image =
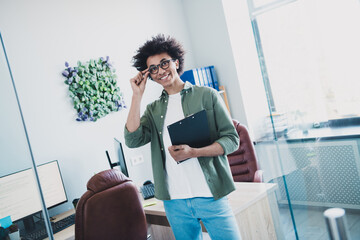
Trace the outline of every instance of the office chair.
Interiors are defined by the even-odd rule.
[[[263,182],[263,171],[259,169],[257,160],[253,144],[250,138],[247,128],[236,120],[233,119],[233,123],[236,130],[239,136],[240,140],[240,144],[238,149],[234,152],[228,155],[227,155],[231,170],[233,178],[235,182]]]
[[[119,240],[123,239],[130,240],[143,240],[147,239],[147,228],[146,219],[138,191],[133,182],[117,169],[110,169],[101,172],[93,176],[87,183],[87,191],[81,197],[76,208],[75,231],[75,240]]]

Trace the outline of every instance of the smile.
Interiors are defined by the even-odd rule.
[[[170,74],[166,74],[166,75],[160,78],[160,80],[162,80],[166,79],[169,75]]]

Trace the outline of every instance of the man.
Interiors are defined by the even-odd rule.
[[[202,239],[200,220],[202,221],[212,239],[241,239],[240,234],[233,214],[225,196],[235,189],[226,155],[238,149],[239,139],[231,119],[223,102],[217,91],[209,87],[193,86],[188,82],[184,83],[179,76],[183,71],[184,61],[184,51],[182,45],[173,38],[162,35],[157,35],[140,47],[133,58],[135,66],[139,72],[135,77],[130,80],[133,93],[132,100],[125,128],[125,140],[128,147],[138,147],[151,142],[152,164],[155,188],[155,197],[163,201],[166,214],[176,239]],[[166,126],[204,109],[206,110],[212,143],[208,146],[200,148],[192,148],[187,145],[172,146]],[[163,92],[159,99],[148,105],[144,113],[140,118],[140,105],[148,77],[163,87]]]

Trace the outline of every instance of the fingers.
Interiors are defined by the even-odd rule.
[[[145,85],[146,84],[149,73],[148,71],[146,74],[145,72],[145,74],[141,76],[141,80],[137,82],[137,84],[138,86],[143,85]]]
[[[140,85],[141,81],[143,80],[143,76],[141,72],[140,72],[136,75],[135,79],[136,77],[135,82],[136,85]]]
[[[183,161],[183,160],[191,158],[191,155],[189,155],[188,146],[186,145],[173,145],[168,147],[169,152],[172,157],[176,162]]]
[[[138,87],[141,83],[141,81],[142,83],[144,79],[146,81],[144,82],[145,84],[149,74],[148,69],[145,69],[145,70],[138,73],[135,77],[130,80],[131,82],[136,84]]]
[[[146,84],[148,77],[150,73],[147,71],[143,76],[144,84]]]
[[[170,152],[171,151],[176,151],[183,150],[184,149],[184,145],[174,145],[172,146],[171,146],[168,148]]]

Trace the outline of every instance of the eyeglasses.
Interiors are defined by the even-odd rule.
[[[167,59],[169,60],[164,60],[157,65],[151,65],[148,70],[149,70],[150,74],[157,74],[159,70],[159,66],[160,67],[164,70],[168,69],[170,65],[170,61],[174,61],[174,62],[177,60],[173,59]]]

